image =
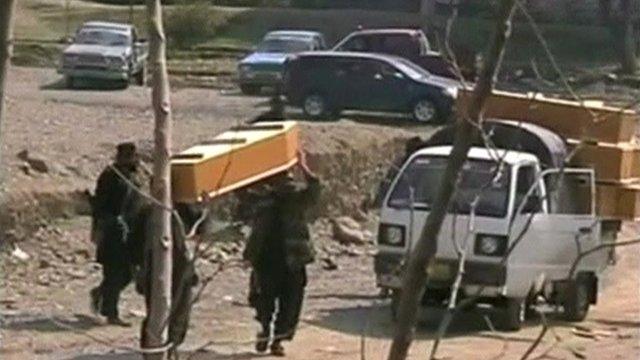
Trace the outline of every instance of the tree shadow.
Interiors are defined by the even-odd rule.
[[[246,351],[242,351],[235,353],[223,353],[212,350],[204,350],[200,351],[179,351],[179,359],[204,360],[209,360],[213,359],[220,360],[244,360],[264,358],[271,356],[268,354],[258,354],[254,352]],[[64,359],[66,360],[138,360],[142,359],[141,354],[129,352],[127,353],[99,353],[78,355]]]
[[[617,327],[636,328],[640,328],[640,321],[638,320],[622,320],[602,319],[593,319],[594,322],[600,324],[604,325]]]
[[[2,328],[8,330],[22,331],[53,332],[64,332],[71,328],[84,331],[103,325],[100,321],[93,317],[82,314],[76,314],[66,317],[54,316],[52,317],[25,315],[4,316],[3,321]]]
[[[126,89],[129,85],[121,82],[96,79],[75,79],[73,88],[68,87],[63,77],[56,80],[40,86],[40,90],[56,90],[77,91],[82,90],[105,91],[117,91]]]
[[[306,321],[312,325],[340,332],[359,336],[364,333],[368,337],[384,339],[392,339],[395,326],[389,305],[379,303],[367,306],[328,309],[320,312],[320,316],[316,319]],[[447,338],[466,336],[493,337],[514,341],[529,342],[533,340],[530,334],[524,335],[518,332],[495,332],[491,331],[485,319],[487,315],[495,328],[500,310],[483,307],[477,308],[459,312],[453,319],[447,332]],[[445,314],[445,309],[428,307],[430,308],[421,308],[418,318],[418,326],[416,330],[415,338],[419,340],[432,340],[436,338],[440,323]],[[538,316],[533,316],[523,324],[523,328],[540,326],[542,322]],[[555,315],[550,314],[546,317],[555,326],[569,326],[569,324],[557,321]]]

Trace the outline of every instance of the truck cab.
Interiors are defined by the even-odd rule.
[[[85,23],[78,28],[72,42],[63,52],[58,72],[64,76],[67,87],[72,88],[78,79],[94,79],[118,81],[127,86],[132,79],[139,85],[144,85],[146,73],[146,63],[148,55],[148,45],[146,40],[139,38],[137,30],[133,25],[116,23],[91,21]]]
[[[421,67],[430,73],[439,76],[451,78],[457,78],[451,65],[442,57],[440,53],[432,49],[427,37],[422,30],[418,29],[402,28],[377,28],[375,29],[361,29],[353,32],[340,41],[334,46],[333,51],[348,52],[361,52],[385,54],[398,56],[406,59]]]
[[[451,291],[462,260],[463,272],[457,298],[474,297],[477,303],[488,304],[503,310],[500,324],[504,330],[518,330],[524,320],[525,311],[540,294],[550,303],[563,306],[567,320],[580,321],[586,316],[590,304],[594,304],[597,298],[599,276],[607,264],[608,256],[605,250],[580,258],[580,254],[602,244],[601,222],[595,213],[595,178],[593,169],[554,167],[533,151],[511,149],[474,146],[470,150],[437,240],[435,255],[427,270],[428,283],[423,300],[424,305],[438,306],[449,305]],[[410,253],[417,242],[438,192],[438,186],[446,168],[452,145],[428,145],[416,152],[406,161],[386,195],[381,210],[375,265],[378,287],[390,290],[396,301],[402,286],[403,269]]]

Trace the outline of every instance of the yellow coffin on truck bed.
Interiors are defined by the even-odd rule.
[[[174,156],[171,161],[172,191],[174,201],[187,203],[200,201],[203,195],[207,194],[212,197],[231,191],[285,170],[297,163],[297,153],[299,146],[299,127],[295,121],[283,121],[281,122],[263,122],[256,124],[236,127],[219,135],[213,139],[194,146]]]

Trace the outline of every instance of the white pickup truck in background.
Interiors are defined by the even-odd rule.
[[[139,85],[144,85],[146,73],[146,63],[148,55],[148,46],[145,40],[138,37],[138,33],[134,25],[105,22],[85,22],[77,31],[70,46],[63,51],[59,72],[64,75],[66,86],[73,89],[78,79],[119,81],[125,88],[132,80]]]

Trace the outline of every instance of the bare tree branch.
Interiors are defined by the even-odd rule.
[[[457,121],[457,130],[454,145],[450,155],[448,164],[441,182],[438,195],[417,243],[410,257],[404,277],[396,330],[388,358],[390,360],[404,360],[407,356],[413,337],[417,311],[426,281],[426,274],[424,270],[435,254],[437,236],[445,216],[447,207],[453,193],[456,180],[467,157],[475,129],[471,122],[478,124],[486,98],[491,94],[504,52],[504,47],[510,34],[511,18],[516,0],[503,0],[500,4],[496,24],[496,29],[489,48],[488,57],[480,74],[469,109],[462,109],[460,117]]]

